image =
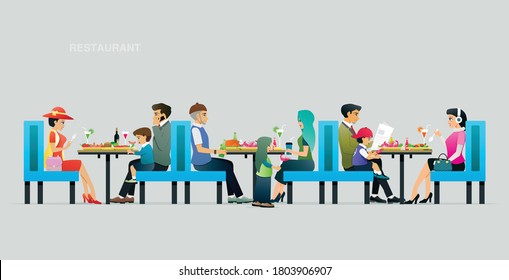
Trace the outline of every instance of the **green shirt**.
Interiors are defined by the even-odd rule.
[[[358,143],[356,139],[352,138],[352,133],[348,127],[342,122],[339,127],[338,136],[341,153],[342,161],[342,165],[345,170],[352,167],[352,161],[355,150],[359,143]]]
[[[260,167],[260,171],[259,171],[255,174],[260,177],[269,178],[272,176],[272,165],[269,157],[267,157]]]
[[[311,152],[311,148],[310,148],[308,143],[304,140],[302,136],[301,135],[298,139],[299,152],[303,152],[304,150],[304,146],[308,146],[308,151],[307,155],[303,157],[304,156],[300,156],[299,155],[298,160],[313,160],[312,154]]]

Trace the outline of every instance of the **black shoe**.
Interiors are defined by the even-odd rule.
[[[370,201],[373,202],[381,203],[385,203],[388,201],[381,199],[381,198],[377,196],[377,197],[370,196]]]
[[[400,203],[401,199],[395,196],[392,198],[388,198],[388,202],[389,204],[396,203]]]
[[[418,193],[415,198],[412,200],[405,201],[404,204],[417,204],[417,202],[420,196]]]
[[[284,202],[284,198],[286,194],[286,192],[283,192],[279,201],[280,202]]]
[[[275,199],[271,200],[270,199],[270,203],[275,203],[279,202],[280,198],[281,198],[281,194],[279,193],[276,197]]]
[[[433,195],[431,192],[430,193],[427,198],[426,198],[422,200],[418,202],[420,203],[425,203],[430,202],[431,204],[431,199]]]

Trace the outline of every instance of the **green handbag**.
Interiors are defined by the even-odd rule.
[[[446,154],[442,153],[441,153],[438,158],[434,161],[434,170],[437,171],[452,171],[452,165],[451,161],[447,158]],[[441,158],[442,154],[445,158]]]

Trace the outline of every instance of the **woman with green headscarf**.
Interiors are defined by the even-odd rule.
[[[257,207],[269,208],[273,208],[274,206],[270,201],[271,180],[272,174],[272,169],[279,170],[282,168],[279,166],[272,165],[268,153],[274,149],[274,146],[270,137],[260,137],[257,141],[257,151],[255,157],[255,167],[257,171],[256,176],[255,188],[254,193],[254,201],[251,205]]]
[[[310,171],[314,170],[315,164],[312,155],[313,150],[315,146],[316,135],[315,134],[314,122],[315,118],[313,113],[308,110],[302,110],[298,112],[298,122],[299,126],[302,131],[302,135],[298,139],[299,151],[289,150],[291,149],[285,151],[288,153],[299,156],[297,160],[291,160],[284,162],[281,166],[281,170],[275,175],[276,185],[271,202],[282,202],[285,196],[284,187],[287,183],[287,182],[283,180],[283,175],[285,171]]]

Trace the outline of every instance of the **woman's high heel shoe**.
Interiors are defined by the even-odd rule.
[[[98,204],[102,204],[101,202],[95,199],[89,194],[88,195],[88,201],[89,203]]]
[[[275,203],[279,202],[280,198],[281,198],[281,194],[279,192],[278,195],[272,200],[270,200],[270,203]]]
[[[83,203],[87,202],[88,203],[93,203],[90,201],[89,200],[86,194],[83,193],[82,195],[83,201]]]
[[[279,201],[280,202],[284,202],[284,198],[286,194],[286,192],[283,192],[281,195],[281,197]]]
[[[433,195],[431,192],[430,193],[427,198],[426,198],[422,200],[418,202],[420,203],[425,203],[430,202],[431,204],[431,199]]]
[[[404,204],[417,204],[417,202],[420,196],[421,195],[417,194],[414,199],[410,200],[404,202]]]

